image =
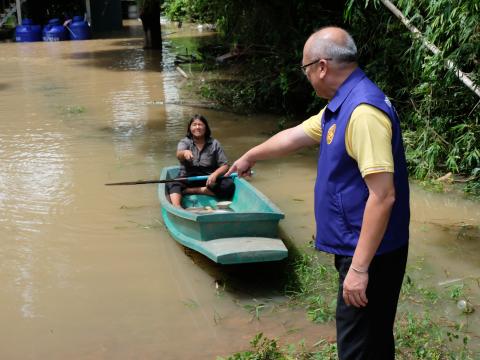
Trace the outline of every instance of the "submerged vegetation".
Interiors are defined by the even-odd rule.
[[[292,282],[287,288],[287,293],[291,296],[291,305],[301,304],[306,308],[309,319],[315,322],[322,323],[334,320],[335,316],[336,298],[338,283],[338,274],[332,266],[323,264],[318,257],[313,255],[304,253],[300,255],[294,263],[293,270],[294,277]]]
[[[325,342],[321,342],[316,346],[321,348],[320,350],[313,352],[309,351],[302,342],[297,345],[293,344],[283,348],[279,346],[277,341],[274,339],[270,339],[264,336],[263,333],[259,333],[250,342],[252,349],[248,351],[237,353],[225,359],[220,357],[216,360],[299,360],[303,359],[307,360],[333,360],[337,358],[336,353],[336,345]]]
[[[202,94],[236,111],[250,112],[267,111],[285,114],[298,121],[318,111],[325,103],[316,97],[299,70],[304,42],[311,32],[323,26],[335,24],[347,28],[356,40],[359,50],[360,64],[394,102],[401,116],[410,174],[417,179],[435,179],[449,172],[453,174],[451,179],[464,185],[464,191],[480,196],[480,98],[457,79],[455,73],[444,66],[448,59],[472,79],[474,84],[480,86],[480,6],[477,0],[448,1],[400,0],[395,2],[400,11],[420,30],[427,40],[435,44],[441,50],[438,55],[433,54],[379,1],[288,1],[276,0],[267,2],[228,0],[165,0],[164,13],[171,19],[215,24],[220,36],[222,46],[206,48],[203,55],[221,55],[229,52],[231,56],[226,68],[235,73],[230,78],[206,83],[201,86]]]

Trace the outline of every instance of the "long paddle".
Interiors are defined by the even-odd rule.
[[[200,176],[184,177],[179,178],[160,180],[143,180],[128,182],[107,183],[105,184],[106,186],[117,185],[127,185],[150,184],[160,183],[179,182],[189,182],[206,180],[208,179],[208,175],[204,175]],[[238,176],[238,174],[237,173],[233,173],[228,176],[222,176],[218,178],[233,178]]]

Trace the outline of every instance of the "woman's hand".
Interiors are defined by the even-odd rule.
[[[207,188],[213,187],[215,184],[217,179],[217,175],[214,173],[212,173],[207,179],[206,184]]]
[[[183,156],[184,160],[188,161],[192,161],[193,157],[193,153],[189,150],[184,150],[183,152]]]

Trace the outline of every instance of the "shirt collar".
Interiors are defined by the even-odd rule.
[[[332,112],[336,112],[353,89],[366,75],[358,66],[348,77],[341,85],[337,90],[334,96],[330,101],[327,106],[328,110]]]
[[[210,136],[207,140],[206,138],[205,145],[213,143],[213,138],[211,137]],[[194,144],[194,142],[193,137],[187,137],[192,145]]]

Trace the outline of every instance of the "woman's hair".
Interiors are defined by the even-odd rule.
[[[207,119],[203,116],[199,114],[195,114],[190,120],[187,127],[187,132],[186,136],[191,139],[193,138],[193,136],[190,129],[191,125],[192,124],[194,120],[199,120],[205,124],[206,131],[205,132],[205,139],[209,139],[211,136],[211,130],[208,123]]]

